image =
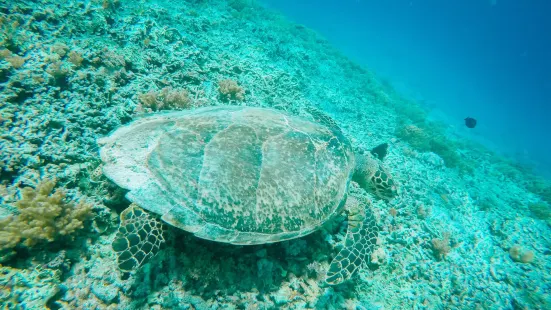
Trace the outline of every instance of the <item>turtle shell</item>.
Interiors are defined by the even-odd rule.
[[[338,130],[272,109],[262,108],[223,106],[147,116],[120,128],[99,141],[104,174],[120,186],[128,190],[127,198],[141,207],[159,215],[165,222],[206,239],[236,244],[257,244],[281,241],[306,235],[314,231],[342,209],[354,165],[354,155],[349,142]]]

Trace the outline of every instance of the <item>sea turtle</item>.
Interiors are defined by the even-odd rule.
[[[333,121],[324,114],[313,109],[309,114],[310,120],[268,108],[220,106],[146,116],[116,130],[108,136],[99,140],[104,175],[129,192],[125,195],[133,204],[121,214],[121,225],[112,245],[117,254],[120,270],[132,272],[153,255],[163,241],[162,226],[156,215],[165,222],[205,239],[239,245],[248,245],[278,242],[308,235],[346,208],[348,212],[348,230],[344,246],[331,263],[326,275],[327,284],[338,284],[348,279],[373,251],[379,230],[368,202],[354,195],[347,195],[351,179],[381,198],[391,198],[397,187],[379,159],[367,152],[355,152],[350,143]]]

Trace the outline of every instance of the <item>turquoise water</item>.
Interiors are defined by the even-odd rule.
[[[287,15],[293,20],[314,29],[326,37],[348,56],[375,72],[404,94],[432,110],[431,117],[441,120],[454,127],[457,132],[525,164],[533,166],[541,174],[551,176],[551,150],[548,143],[541,142],[551,140],[549,96],[551,90],[550,63],[551,42],[545,31],[551,27],[547,17],[551,9],[547,1],[490,1],[478,0],[456,1],[345,1],[266,1],[267,5]],[[476,130],[467,130],[461,121],[469,115],[480,120]]]
[[[547,178],[549,131],[545,110],[549,67],[542,15],[546,5],[535,1],[533,7],[501,1],[436,4],[377,4],[365,1],[300,3],[243,0],[131,1],[1,1],[0,5],[0,304],[3,309],[550,309],[551,183]],[[358,268],[339,285],[327,278],[337,267],[331,263],[353,244],[359,254]],[[391,198],[369,184],[375,171],[393,181],[397,191]],[[262,196],[260,177],[251,171],[270,171],[276,195]],[[259,111],[242,119],[223,113],[211,117],[205,112],[234,110]],[[467,115],[478,119],[478,126],[470,131],[462,122]],[[517,16],[499,36],[493,31],[512,15]],[[227,237],[237,231],[251,246]],[[277,143],[259,144],[267,134],[278,138]],[[385,142],[389,146],[384,159],[380,149],[369,151]],[[246,199],[266,198],[249,209]],[[325,200],[334,212],[323,211],[319,202]],[[218,195],[210,201],[195,192]]]

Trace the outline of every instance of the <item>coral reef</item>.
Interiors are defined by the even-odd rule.
[[[410,144],[410,146],[421,152],[433,152],[441,157],[444,161],[447,167],[454,168],[459,168],[465,170],[472,170],[468,162],[464,160],[461,160],[457,152],[460,146],[460,144],[453,140],[446,137],[443,133],[442,127],[432,124],[415,125],[413,124],[403,124],[397,128],[396,136],[401,139]]]
[[[44,180],[35,188],[26,187],[21,190],[21,199],[13,203],[17,208],[17,214],[9,216],[0,220],[0,251],[8,250],[20,246],[31,247],[42,241],[52,242],[61,237],[69,236],[76,231],[82,228],[84,221],[92,216],[92,206],[84,202],[80,202],[77,204],[67,200],[63,190],[58,189],[54,192],[55,181],[49,180]]]
[[[296,25],[250,1],[197,0],[143,2],[104,0],[61,2],[52,0],[5,1],[0,3],[0,216],[3,227],[14,227],[14,230],[2,233],[2,247],[11,252],[16,246],[18,258],[5,261],[0,269],[0,306],[10,309],[518,309],[550,308],[551,226],[544,219],[548,213],[541,203],[551,204],[551,187],[548,182],[473,142],[465,143],[455,134],[454,128],[432,123],[416,102],[403,98],[389,84],[345,57],[318,34],[301,25]],[[402,185],[399,198],[389,203],[374,201],[373,205],[381,229],[376,255],[352,280],[333,288],[324,287],[319,274],[327,269],[345,237],[346,216],[340,215],[323,230],[301,239],[271,245],[236,247],[201,240],[186,232],[167,230],[165,247],[143,267],[143,270],[123,280],[111,244],[117,233],[118,213],[127,207],[123,191],[102,177],[95,141],[143,112],[229,104],[272,107],[305,116],[312,106],[328,114],[356,146],[367,149],[389,142],[385,164]],[[25,223],[32,233],[29,239],[17,228],[17,192],[27,193],[22,207],[40,220]],[[86,203],[76,203],[86,197],[93,202],[97,222],[75,236],[75,242],[63,244],[56,242],[73,235],[86,217]],[[53,190],[53,184],[37,186],[42,178],[55,179],[68,195]],[[32,213],[31,205],[59,214],[53,217]],[[50,229],[42,231],[28,227],[29,224],[49,224]],[[450,232],[449,244],[440,232]]]
[[[528,208],[533,216],[538,219],[544,220],[548,222],[549,223],[551,223],[551,206],[546,203],[540,202],[536,202],[538,203],[532,203],[528,205]]]
[[[238,85],[237,82],[229,79],[225,79],[218,82],[220,96],[222,101],[228,101],[232,100],[237,101],[243,101],[245,92],[243,88]]]
[[[534,260],[534,252],[530,250],[528,250],[524,248],[519,245],[514,245],[516,246],[512,246],[509,250],[509,254],[512,260],[516,262],[525,263],[532,263]]]
[[[551,206],[551,182],[540,177],[531,177],[526,180],[522,180],[525,184],[527,190],[539,196],[545,202]]]
[[[173,89],[170,87],[165,87],[159,92],[151,91],[147,93],[141,94],[137,97],[141,105],[137,107],[137,110],[147,110],[151,111],[168,110],[170,109],[175,110],[182,109],[186,109],[191,107],[192,101],[187,90],[183,89]]]
[[[450,241],[450,235],[449,233],[445,233],[441,239],[437,238],[432,239],[431,244],[432,242],[432,248],[435,256],[439,259],[441,259],[448,255],[451,250]]]
[[[61,285],[60,273],[55,270],[49,269],[43,269],[39,267],[33,269],[25,270],[17,269],[8,267],[0,266],[0,304],[5,309],[46,309],[49,301],[61,290],[60,283]]]

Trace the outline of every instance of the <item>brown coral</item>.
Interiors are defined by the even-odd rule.
[[[446,232],[447,233],[443,233],[443,237],[442,239],[438,239],[436,238],[432,239],[432,246],[433,252],[437,259],[442,259],[451,251],[450,240],[450,233]]]
[[[163,88],[161,93],[164,106],[165,106],[171,109],[182,109],[189,108],[191,104],[191,100],[189,96],[189,92],[184,89],[173,89],[170,87]]]
[[[219,91],[221,99],[225,101],[233,100],[242,101],[244,100],[244,94],[245,92],[243,88],[237,84],[237,82],[230,79],[226,79],[226,80],[219,81]]]
[[[50,242],[61,236],[69,235],[83,227],[83,222],[91,216],[92,205],[81,202],[77,204],[67,200],[65,192],[58,189],[53,191],[56,182],[49,180],[44,180],[35,189],[28,187],[21,190],[21,199],[14,204],[19,210],[19,214],[0,220],[0,250],[9,249],[13,248],[21,244],[25,246],[30,247],[41,241],[46,241]]]
[[[0,49],[0,59],[6,60],[13,68],[18,69],[23,66],[26,60],[25,58],[11,53],[9,50],[5,49]]]
[[[84,60],[81,53],[75,51],[71,51],[68,55],[69,57],[68,61],[70,62],[77,67],[81,66],[81,65]]]
[[[174,89],[170,87],[165,87],[159,92],[155,91],[151,91],[138,95],[138,99],[140,103],[139,109],[150,109],[154,111],[173,109],[176,110],[186,109],[191,107],[192,101],[187,90],[183,89]]]
[[[6,62],[7,60],[13,68],[17,69],[21,68],[24,64],[26,60],[25,58],[17,55],[14,56],[6,58]]]
[[[527,264],[533,262],[535,256],[533,251],[528,250],[524,248],[519,245],[513,245],[509,250],[509,254],[511,258],[513,261]]]

